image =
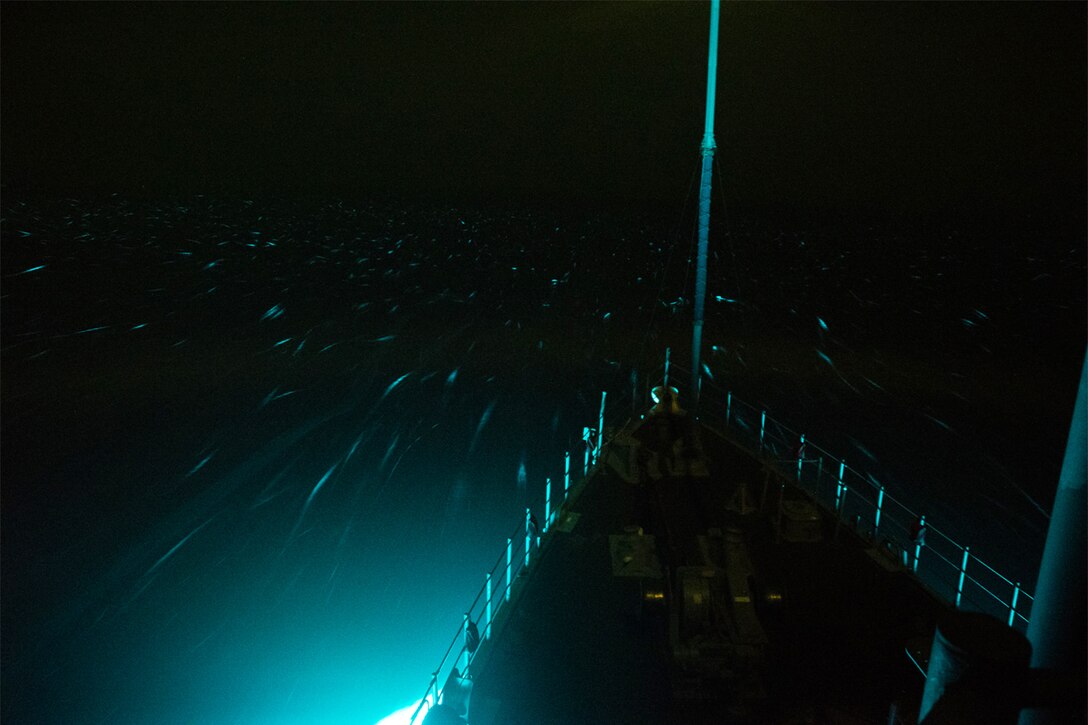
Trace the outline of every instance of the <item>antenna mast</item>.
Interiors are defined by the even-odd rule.
[[[713,158],[715,146],[713,131],[716,83],[716,72],[718,48],[718,31],[720,11],[720,0],[711,0],[711,11],[707,79],[705,129],[701,147],[702,157],[698,227],[699,234],[697,268],[696,274],[692,347],[692,394],[694,402],[698,402],[701,384],[701,343],[706,291],[706,263],[708,243]]]

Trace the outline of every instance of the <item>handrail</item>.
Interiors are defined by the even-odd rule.
[[[848,523],[855,517],[873,525],[877,510],[881,513],[879,537],[874,537],[874,544],[889,543],[908,554],[907,570],[935,593],[961,609],[966,601],[978,610],[1007,620],[1010,625],[1027,629],[1034,597],[972,551],[935,526],[921,513],[915,511],[882,489],[872,475],[846,465],[843,459],[816,445],[806,435],[804,442],[806,452],[803,459],[768,456],[767,451],[773,452],[775,443],[788,447],[800,442],[801,434],[769,416],[765,410],[751,405],[711,381],[703,379],[697,416],[708,417],[728,430],[737,430],[742,436],[729,436],[746,447],[786,478],[795,479],[825,508]],[[802,470],[813,463],[812,451],[820,454],[820,465],[838,463],[842,472],[823,469],[824,475],[843,484],[844,492],[839,501],[840,509],[822,496],[817,484],[807,485]],[[691,372],[671,361],[670,375],[680,379],[690,379]],[[994,584],[1006,585],[1011,591],[1008,599],[992,592]],[[986,594],[998,607],[987,601],[980,605],[972,591]],[[888,525],[908,536],[889,536]],[[878,495],[879,507],[862,492]],[[925,530],[919,542],[915,540],[917,529]],[[874,525],[858,533],[874,534]],[[754,427],[743,420],[744,416],[755,420]],[[979,577],[995,579],[989,586]],[[780,437],[783,431],[792,436],[792,440]],[[849,507],[852,517],[844,517],[844,510]],[[923,551],[935,556],[922,558]],[[929,563],[919,568],[919,560]],[[751,439],[754,435],[758,438],[753,446]]]
[[[794,480],[826,510],[848,526],[852,523],[877,546],[889,544],[901,553],[903,567],[930,589],[958,608],[969,602],[979,611],[1005,617],[1008,624],[1026,630],[1034,597],[972,552],[932,525],[925,517],[888,493],[871,474],[848,466],[845,461],[767,414],[766,410],[752,406],[709,380],[704,379],[694,413],[702,422],[707,416],[726,431],[737,429],[744,436],[757,435],[756,446],[747,446],[751,452],[789,481]],[[481,642],[490,638],[492,624],[508,599],[514,580],[527,567],[533,549],[539,549],[540,539],[550,528],[550,518],[561,510],[567,495],[600,465],[601,450],[623,427],[614,425],[619,417],[625,424],[632,397],[621,392],[607,411],[607,424],[597,426],[612,430],[612,437],[602,441],[603,431],[588,427],[595,437],[584,439],[586,449],[583,460],[595,459],[577,479],[571,471],[569,490],[564,491],[557,507],[545,513],[544,530],[532,531],[527,516],[542,503],[538,496],[526,511],[526,522],[518,524],[507,539],[507,545],[490,570],[429,681],[426,692],[409,723],[441,700],[442,672],[459,639],[462,643],[453,661],[458,663],[467,652],[467,626],[486,618]],[[666,363],[651,372],[649,380],[685,378],[690,383],[691,373],[666,357]],[[980,567],[1013,589],[1008,602],[977,579]],[[943,563],[958,582],[953,588],[932,565],[918,568],[925,549],[934,556],[925,558],[925,562]],[[1001,613],[976,601],[973,590],[979,590],[1002,607]],[[811,480],[813,465],[817,465],[816,482],[805,486],[806,465]],[[758,428],[754,430],[741,415],[758,416]],[[494,586],[497,571],[507,579],[497,591]],[[955,552],[946,557],[937,542],[942,541]],[[831,483],[825,497],[820,485],[825,475]],[[491,609],[476,612],[482,596]],[[466,673],[479,647],[466,658]],[[710,404],[713,393],[718,393],[718,408]],[[902,534],[889,537],[889,526]],[[969,564],[975,564],[975,575],[967,572]],[[744,439],[730,436],[735,442],[744,446]],[[565,453],[573,468],[576,459]],[[877,495],[876,504],[869,500],[870,495]],[[723,403],[726,415],[720,416]],[[869,527],[860,530],[862,521]]]
[[[558,506],[545,513],[542,529],[526,535],[532,529],[519,522],[507,539],[507,545],[485,577],[485,581],[465,613],[463,622],[456,630],[444,655],[433,672],[424,695],[408,723],[413,724],[442,698],[443,671],[460,638],[461,644],[452,662],[460,662],[467,652],[466,630],[470,622],[478,630],[481,617],[487,619],[483,626],[481,640],[489,639],[491,626],[506,602],[514,582],[527,565],[526,544],[530,543],[530,550],[539,549],[540,538],[545,532],[544,527],[550,529],[549,517],[554,518],[566,502],[566,497],[601,464],[601,451],[615,436],[622,426],[616,426],[617,418],[625,424],[629,416],[626,412],[631,404],[630,395],[621,394],[613,396],[614,402],[607,412],[604,429],[612,428],[612,436],[598,442],[601,431],[593,428],[594,438],[585,441],[587,458],[596,458],[583,475],[574,476],[575,471],[571,470],[569,490],[559,492]],[[538,495],[527,509],[526,513],[540,509],[542,502]],[[498,571],[507,579],[497,591],[493,585]],[[466,657],[465,674],[479,651],[478,647]],[[485,616],[486,610],[477,612],[477,605],[481,605],[481,596],[485,606],[490,603],[493,607],[489,615]],[[490,596],[486,597],[489,584],[492,585]],[[558,481],[564,481],[561,475],[552,478]],[[570,457],[572,470],[575,459]],[[602,419],[598,418],[598,427]]]

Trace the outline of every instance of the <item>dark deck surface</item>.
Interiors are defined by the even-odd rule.
[[[772,479],[760,513],[764,476],[763,465],[711,431],[700,431],[710,476],[641,476],[636,484],[602,466],[567,508],[580,516],[569,532],[552,528],[528,574],[522,576],[512,607],[505,607],[495,625],[495,637],[482,648],[470,671],[474,682],[469,720],[472,725],[535,723],[776,722],[887,722],[889,707],[896,701],[902,713],[917,708],[924,679],[904,653],[908,641],[932,634],[933,621],[943,607],[893,564],[882,565],[863,541],[825,515],[819,525],[824,540],[817,543],[791,543],[774,536],[780,481]],[[742,602],[749,594],[755,605],[740,604],[725,629],[731,638],[728,673],[722,677],[699,677],[673,663],[669,641],[669,613],[677,608],[677,598],[647,599],[646,592],[676,590],[676,572],[683,567],[707,566],[707,533],[727,529],[746,543],[753,573],[750,592],[732,580],[729,591]],[[629,534],[634,526],[653,536],[664,578],[615,576],[609,536]],[[767,638],[757,657],[736,657],[734,646],[752,635],[744,623],[754,609],[758,623],[753,630]],[[804,496],[788,485],[782,491],[787,500]],[[744,507],[737,494],[746,485]]]

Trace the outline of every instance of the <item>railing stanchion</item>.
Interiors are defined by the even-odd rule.
[[[570,451],[565,451],[564,470],[564,503],[566,500],[570,486]]]
[[[550,527],[551,519],[551,505],[550,501],[551,497],[551,481],[549,476],[546,480],[545,505],[544,533],[547,533]]]
[[[732,402],[732,392],[727,392],[726,418],[725,419],[726,427],[727,429],[730,423]]]
[[[525,567],[528,567],[530,563],[530,554],[532,541],[531,524],[531,512],[529,508],[526,508],[525,517],[525,554],[524,563]]]
[[[490,639],[491,634],[492,610],[492,577],[490,571],[486,575],[486,611],[485,632],[484,639]]]
[[[1014,587],[1013,594],[1008,617],[1008,626],[1012,627],[1014,623],[1016,614],[1016,608],[1020,591],[1020,582],[1015,582]]]
[[[961,600],[964,584],[969,557],[970,547],[966,545],[963,549],[963,555],[960,570],[955,601],[955,608],[959,609],[961,605]]]
[[[504,601],[509,603],[512,585],[512,539],[507,537],[506,562],[506,586],[504,594]]]
[[[470,654],[468,645],[469,639],[469,633],[470,615],[467,611],[464,615],[463,632],[464,636],[463,641],[462,653],[464,656],[464,665],[461,669],[462,674],[467,671],[470,660]]]
[[[874,522],[874,530],[873,534],[875,540],[878,537],[885,490],[882,485],[879,489]]]
[[[800,484],[802,477],[802,466],[804,458],[805,440],[805,435],[802,433],[800,437],[800,441],[798,449],[797,466],[797,480]]]
[[[761,456],[763,454],[765,430],[766,412],[767,411],[763,410],[761,416],[761,422],[759,442],[759,452]]]
[[[671,348],[666,348],[665,358],[664,377],[664,387],[667,388],[669,384],[669,372],[670,362]]]
[[[588,475],[589,463],[592,435],[592,429],[587,426],[583,428],[583,440],[585,444],[583,467],[583,478]]]
[[[840,463],[835,501],[835,507],[836,513],[841,513],[841,508],[843,493],[845,486],[844,481],[844,477],[846,465],[843,459]]]
[[[912,565],[912,572],[917,573],[918,566],[920,555],[925,539],[925,515],[921,514],[917,523],[918,530],[914,536],[914,555]]]
[[[601,403],[599,413],[599,418],[595,452],[593,458],[595,465],[599,465],[603,441],[605,406],[607,391],[602,391],[601,396]]]

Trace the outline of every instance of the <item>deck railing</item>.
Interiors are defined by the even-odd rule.
[[[492,629],[503,608],[511,601],[518,578],[530,567],[539,551],[541,540],[560,520],[563,507],[576,487],[601,463],[604,448],[629,418],[634,404],[630,392],[614,392],[612,396],[602,390],[599,411],[592,425],[583,426],[580,437],[582,445],[576,450],[566,451],[556,466],[556,475],[546,478],[544,496],[533,501],[507,539],[505,548],[493,565],[484,575],[482,586],[463,616],[461,625],[454,634],[445,653],[434,670],[426,690],[409,722],[414,724],[422,719],[434,704],[440,702],[444,686],[454,668],[463,676],[470,672],[473,661],[492,634]]]
[[[766,410],[749,404],[703,377],[696,414],[702,425],[719,430],[806,491],[846,527],[867,538],[910,571],[932,591],[958,608],[989,614],[1025,632],[1034,599],[1019,583],[1005,576],[966,545],[956,541],[921,511],[916,511],[889,493],[870,472],[851,464],[813,442],[809,437],[773,418]],[[674,386],[684,391],[692,373],[672,362],[668,371]]]
[[[844,526],[869,539],[935,593],[958,608],[989,614],[1025,632],[1034,598],[966,546],[955,541],[925,517],[891,495],[866,471],[855,467],[769,415],[766,410],[751,405],[703,377],[695,414],[700,423],[725,435],[804,490]],[[454,667],[463,676],[470,672],[475,656],[491,636],[495,620],[512,597],[514,585],[539,552],[540,540],[558,521],[563,505],[577,485],[602,462],[602,450],[638,406],[637,383],[629,392],[608,398],[604,391],[595,425],[583,427],[581,449],[565,452],[561,474],[546,479],[545,496],[526,509],[494,565],[485,574],[483,584],[466,611],[409,722],[420,721],[432,705],[441,701],[442,691]],[[666,352],[666,363],[643,380],[664,381],[680,390],[690,389],[691,373],[670,360]]]

